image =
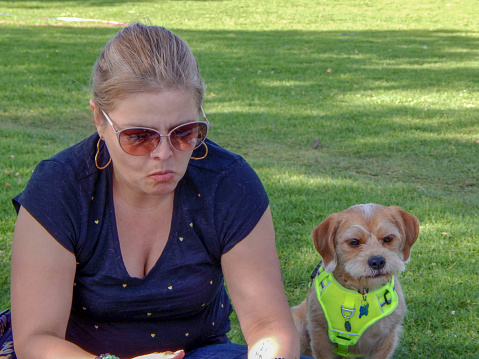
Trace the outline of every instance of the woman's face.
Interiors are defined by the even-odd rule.
[[[155,150],[148,154],[140,156],[134,156],[127,153],[120,147],[115,133],[110,125],[104,121],[99,111],[94,111],[95,115],[101,117],[96,120],[98,133],[105,141],[112,160],[114,179],[114,184],[124,193],[138,196],[171,194],[186,171],[192,151],[179,151],[171,147],[167,137],[163,137]],[[107,113],[114,126],[116,131],[133,127],[145,127],[157,130],[163,135],[167,135],[172,128],[188,122],[198,121],[198,107],[193,97],[181,90],[164,90],[157,93],[142,93],[131,95],[119,101],[115,109]],[[95,103],[90,101],[93,110],[95,110]]]

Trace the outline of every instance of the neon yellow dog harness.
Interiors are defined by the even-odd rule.
[[[318,273],[314,281],[315,288],[318,300],[321,305],[328,323],[328,332],[330,340],[339,346],[335,349],[335,354],[348,358],[362,356],[348,353],[348,347],[357,343],[361,335],[373,324],[394,312],[398,305],[398,295],[395,289],[393,276],[391,282],[376,290],[363,295],[357,292],[344,288],[339,284],[331,273],[325,272],[323,266],[319,266]]]

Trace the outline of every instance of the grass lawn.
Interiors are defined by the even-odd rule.
[[[474,0],[414,0],[220,1],[102,1],[38,1],[0,1],[0,306],[9,306],[9,258],[15,218],[10,199],[24,188],[36,163],[95,131],[89,120],[88,87],[91,67],[105,43],[119,30],[118,24],[139,20],[165,26],[183,37],[191,46],[198,59],[207,90],[204,108],[212,124],[210,137],[227,148],[244,156],[259,174],[269,194],[286,291],[291,305],[296,305],[306,296],[310,273],[320,259],[311,242],[310,231],[329,214],[354,204],[371,202],[399,206],[417,216],[421,223],[420,236],[413,248],[411,261],[401,278],[408,305],[402,340],[394,358],[479,358],[479,215],[479,177],[478,170],[479,138],[479,62],[479,3]],[[233,314],[232,341],[244,341]],[[64,17],[100,20],[96,21],[65,21]]]

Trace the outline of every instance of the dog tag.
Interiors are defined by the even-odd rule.
[[[367,316],[368,314],[369,303],[364,304],[366,305],[361,305],[359,309],[359,318],[361,318],[363,316]]]
[[[349,321],[346,321],[345,324],[345,329],[347,332],[351,332],[351,325]]]

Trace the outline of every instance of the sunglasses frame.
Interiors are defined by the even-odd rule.
[[[117,138],[120,148],[126,153],[133,156],[141,156],[149,154],[157,149],[160,144],[163,137],[167,137],[169,143],[172,148],[178,151],[183,152],[192,151],[199,147],[203,143],[207,136],[210,124],[206,116],[202,107],[200,105],[200,109],[204,122],[200,121],[195,121],[182,124],[175,127],[169,131],[167,135],[163,135],[157,130],[151,128],[145,127],[131,127],[119,130],[116,130],[112,120],[109,117],[105,111],[101,110],[102,113],[112,128]],[[158,143],[155,148],[148,152],[143,154],[138,155],[127,152],[121,145],[120,136],[122,132],[133,129],[146,130],[152,131],[156,133],[160,136]],[[180,150],[173,146],[170,136],[177,129],[183,126],[188,125],[195,124],[197,123],[206,124],[206,132],[203,140],[192,149],[190,150]]]

